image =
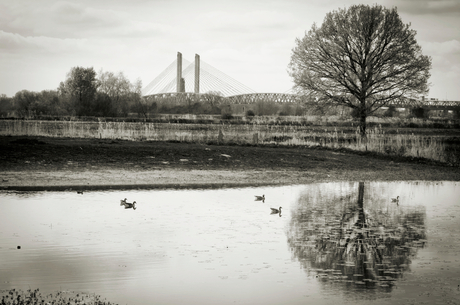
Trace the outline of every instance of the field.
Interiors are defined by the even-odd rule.
[[[302,121],[298,118],[282,121],[269,118],[246,121],[216,121],[191,118],[193,119],[175,118],[167,122],[161,121],[155,122],[77,121],[15,120],[0,120],[0,135],[9,136],[33,136],[144,141],[159,141],[204,144],[293,146],[300,147],[324,147],[334,149],[341,149],[364,152],[372,152],[383,155],[429,159],[453,166],[460,166],[460,130],[457,126],[436,124],[428,124],[421,120],[417,121],[413,119],[403,127],[394,122],[371,120],[366,139],[359,137],[357,128],[353,122],[344,123],[331,121],[326,121],[316,118]]]

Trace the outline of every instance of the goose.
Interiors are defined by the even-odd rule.
[[[263,203],[265,199],[265,195],[260,196],[256,195],[255,196],[255,201],[263,201]]]
[[[279,207],[279,209],[273,208],[269,208],[271,209],[271,213],[274,214],[281,213],[281,211],[282,207]]]
[[[125,209],[132,208],[135,210],[136,208],[135,203],[136,205],[136,201],[133,201],[133,203],[125,202]]]

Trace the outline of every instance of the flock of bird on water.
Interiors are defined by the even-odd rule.
[[[279,209],[274,208],[270,208],[271,210],[271,214],[279,214],[281,217],[281,211],[282,207],[277,208]],[[260,196],[256,195],[255,196],[255,201],[260,201],[264,202],[265,200],[265,195]]]
[[[136,201],[134,201],[131,203],[127,202],[127,198],[120,200],[120,206],[124,206],[126,210],[132,208],[134,211],[136,208]],[[281,217],[281,211],[282,207],[281,206],[277,209],[278,208],[270,208],[271,210],[271,214],[279,214]],[[260,196],[256,195],[255,196],[255,201],[260,201],[264,202],[265,200],[265,195]],[[391,202],[393,202],[397,204],[399,207],[399,196],[395,197],[397,198],[391,198]],[[77,194],[83,194],[83,192],[81,191],[77,191]]]
[[[120,206],[124,206],[126,210],[132,208],[134,211],[136,208],[136,201],[134,201],[131,203],[127,202],[127,198],[120,200]],[[277,208],[279,209],[274,208],[270,208],[271,210],[271,214],[279,214],[281,217],[281,211],[282,207]],[[265,200],[265,195],[260,196],[256,195],[255,196],[255,201],[260,201],[264,202]]]
[[[133,203],[127,202],[127,198],[120,200],[120,206],[124,206],[126,210],[132,208],[134,211],[136,208],[136,201],[131,202]],[[281,217],[281,211],[282,207],[277,208],[279,209],[274,208],[270,208],[271,210],[271,214],[279,214]],[[265,200],[265,195],[260,196],[256,195],[255,196],[255,201],[260,201],[264,202]],[[83,191],[77,191],[77,194],[79,194],[83,195]]]

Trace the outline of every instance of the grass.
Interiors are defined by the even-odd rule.
[[[300,124],[264,124],[256,122],[242,124],[220,123],[216,124],[164,123],[85,121],[39,121],[17,120],[0,120],[0,135],[84,138],[121,139],[136,141],[168,141],[210,144],[255,145],[316,146],[338,149],[342,148],[357,151],[366,151],[389,155],[422,158],[443,162],[456,166],[460,166],[460,156],[458,139],[451,145],[446,145],[445,136],[418,133],[418,129],[411,129],[411,133],[393,128],[384,128],[380,125],[368,129],[367,138],[360,137],[356,127],[348,127],[315,126]]]
[[[81,304],[90,305],[116,305],[105,300],[101,300],[100,296],[94,294],[90,294],[67,291],[59,291],[52,293],[43,294],[37,289],[33,290],[29,289],[26,291],[19,289],[12,289],[8,290],[0,290],[0,305],[22,305],[33,304],[64,305],[72,304],[75,305]]]

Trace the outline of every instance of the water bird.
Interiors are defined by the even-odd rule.
[[[260,196],[256,195],[255,196],[255,201],[263,201],[263,203],[265,199],[265,195]]]
[[[133,201],[133,203],[125,202],[124,203],[125,209],[133,208],[134,211],[136,208],[136,201]]]
[[[120,200],[120,206],[125,205],[127,201],[127,198],[126,198],[122,200]]]
[[[282,207],[279,207],[279,209],[274,208],[270,208],[271,210],[271,214],[275,214],[280,213],[281,215],[281,211]]]
[[[391,198],[391,202],[395,202],[398,206],[399,204],[399,196],[395,197],[397,198]]]
[[[83,191],[77,191],[77,194],[79,194],[83,195]]]

